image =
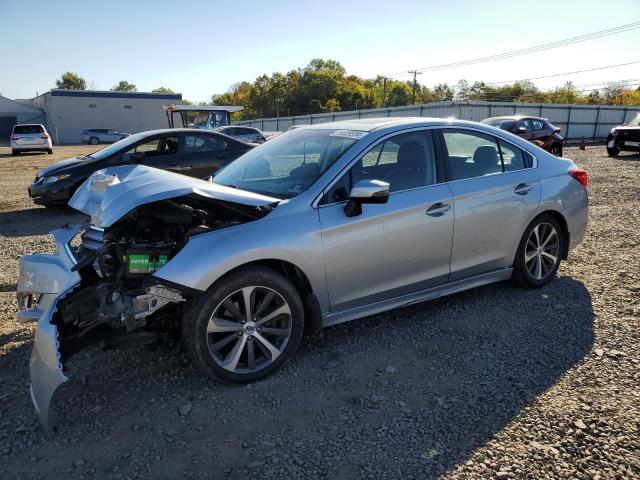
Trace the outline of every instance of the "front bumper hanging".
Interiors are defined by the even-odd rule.
[[[80,277],[78,273],[71,270],[76,261],[69,243],[82,230],[79,226],[51,231],[58,250],[52,254],[34,254],[22,256],[20,262],[20,273],[17,289],[19,308],[18,319],[23,322],[38,321],[30,362],[31,394],[32,400],[45,430],[51,430],[50,407],[59,386],[68,380],[63,371],[59,347],[60,343],[57,328],[51,321],[56,310],[58,301],[80,284]]]

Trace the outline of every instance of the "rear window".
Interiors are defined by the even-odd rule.
[[[37,134],[44,133],[43,127],[39,125],[15,125],[13,131],[14,134],[24,134],[22,135],[31,134]]]

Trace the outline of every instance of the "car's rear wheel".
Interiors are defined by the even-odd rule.
[[[13,149],[12,150],[12,155],[19,155],[20,153],[20,151]]]
[[[557,157],[561,157],[562,155],[562,146],[560,145],[555,145],[550,149],[550,153],[553,155]]]
[[[188,307],[183,324],[183,336],[186,350],[197,368],[215,380],[225,383],[240,384],[255,381],[267,376],[282,366],[293,354],[299,346],[304,331],[304,311],[300,297],[294,286],[285,278],[272,270],[262,267],[248,267],[227,275],[217,282],[203,295]]]
[[[607,152],[608,156],[616,156],[620,153],[620,149],[616,147],[607,147]]]
[[[49,154],[53,154],[53,149],[47,149],[47,153]]]
[[[99,139],[96,137],[91,137],[89,141],[90,144],[93,145],[97,145],[99,143]]]
[[[537,288],[546,285],[555,275],[560,265],[565,240],[560,226],[555,218],[548,214],[543,214],[535,219],[526,229],[519,244],[513,268],[512,281],[518,286],[526,288]]]

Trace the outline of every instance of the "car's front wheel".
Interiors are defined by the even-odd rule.
[[[293,354],[299,346],[304,331],[304,311],[300,297],[294,286],[283,276],[270,269],[262,267],[248,267],[229,274],[217,282],[203,295],[191,303],[186,312],[183,324],[183,337],[186,350],[197,368],[215,380],[225,383],[238,384],[252,382],[267,376],[282,366]]]
[[[96,137],[91,137],[89,141],[90,144],[93,145],[97,145],[99,143],[99,139]]]
[[[536,218],[526,229],[519,244],[513,267],[512,281],[518,286],[526,288],[536,288],[541,287],[549,283],[556,273],[560,265],[564,244],[563,232],[555,218],[547,213]]]
[[[607,152],[608,156],[616,156],[620,153],[620,149],[616,147],[607,147]]]

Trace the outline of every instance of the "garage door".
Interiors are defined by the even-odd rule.
[[[0,142],[9,142],[9,138],[12,132],[13,127],[17,122],[17,117],[13,116],[0,116]]]

